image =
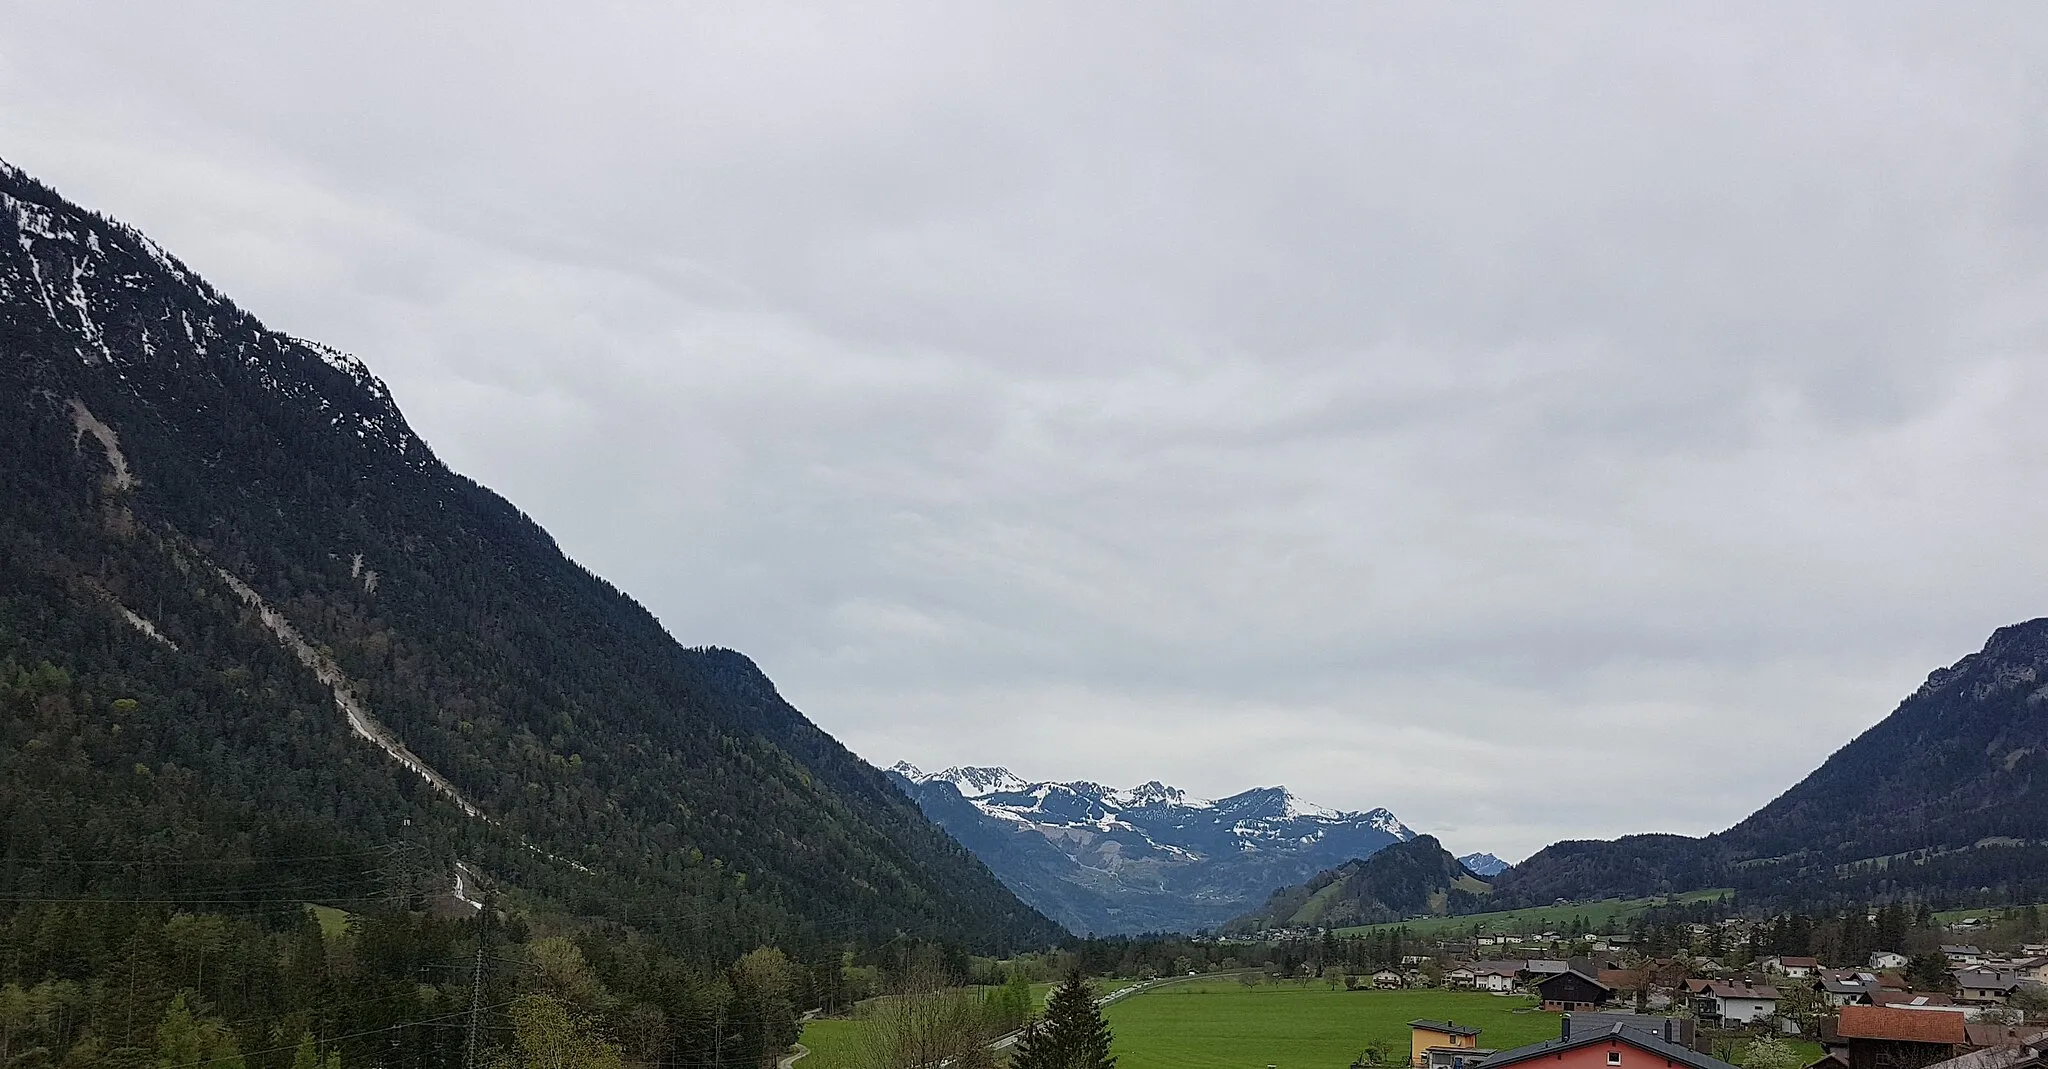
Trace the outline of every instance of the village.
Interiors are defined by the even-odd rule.
[[[1902,950],[1874,950],[1853,962],[1798,955],[1765,955],[1731,967],[1729,957],[1682,953],[1648,956],[1638,934],[1488,934],[1416,946],[1393,966],[1344,980],[1346,986],[1379,990],[1464,990],[1532,1000],[1541,1011],[1558,1015],[1556,1038],[1504,1050],[1486,1045],[1483,1028],[1450,1020],[1411,1020],[1407,1063],[1415,1069],[1499,1069],[1539,1060],[1571,1069],[1629,1066],[1645,1069],[1930,1069],[2031,1069],[2048,1049],[2048,943],[2017,943],[1999,952],[1964,942],[1945,942],[1912,956]],[[1695,945],[1740,946],[1752,938],[1752,921],[1731,918],[1680,927]],[[1554,956],[1491,957],[1473,953],[1501,948],[1570,950]],[[1976,926],[1962,923],[1947,930],[1964,933]],[[1818,1048],[1818,1057],[1790,1056]]]

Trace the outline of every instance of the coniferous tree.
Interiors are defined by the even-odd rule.
[[[1012,1069],[1113,1069],[1116,1058],[1110,1054],[1112,1033],[1096,1005],[1094,989],[1077,967],[1069,972],[1062,984],[1051,993],[1044,1018],[1030,1025],[1020,1037],[1010,1064]]]

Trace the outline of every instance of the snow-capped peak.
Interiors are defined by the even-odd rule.
[[[1166,785],[1156,779],[1125,791],[1114,792],[1112,800],[1125,807],[1140,807],[1153,805],[1202,806],[1209,805],[1204,800],[1189,800],[1185,792],[1179,788]]]
[[[956,766],[921,778],[927,781],[949,781],[964,797],[977,798],[996,794],[1028,791],[1033,786],[1003,767],[985,766]]]
[[[922,781],[926,778],[922,770],[906,761],[899,761],[888,769],[913,781]]]

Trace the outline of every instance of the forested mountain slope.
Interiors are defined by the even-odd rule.
[[[1514,867],[1496,883],[1495,903],[1544,905],[1556,899],[1650,894],[1712,886],[1734,886],[1750,902],[1864,901],[1898,891],[1941,901],[1990,896],[2032,902],[2048,892],[2048,618],[1999,628],[1980,651],[1934,673],[1890,715],[1838,751],[1806,778],[1738,825],[1704,839],[1659,835],[1558,843]]]
[[[793,710],[741,654],[679,646],[641,606],[564,557],[546,533],[504,500],[444,467],[410,429],[384,386],[353,358],[269,330],[134,231],[74,207],[18,171],[0,164],[0,699],[8,702],[0,795],[0,891],[21,895],[175,897],[203,868],[206,894],[247,903],[382,895],[371,849],[409,841],[434,880],[464,861],[489,885],[632,926],[689,957],[721,961],[765,943],[822,955],[837,943],[912,935],[991,949],[1046,943],[1060,933],[929,822],[887,780]]]
[[[1260,908],[1231,922],[1229,930],[1247,931],[1300,926],[1336,927],[1397,921],[1418,916],[1470,912],[1485,905],[1489,885],[1429,835],[1422,835],[1316,875],[1305,883],[1276,890]]]

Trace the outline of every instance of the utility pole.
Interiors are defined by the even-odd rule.
[[[488,944],[486,936],[489,913],[488,901],[484,901],[484,908],[478,913],[478,946],[473,969],[472,990],[463,1063],[463,1069],[478,1069],[482,1022],[481,1018],[486,959]]]

